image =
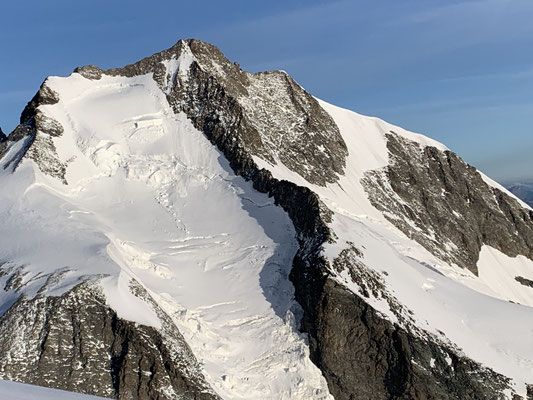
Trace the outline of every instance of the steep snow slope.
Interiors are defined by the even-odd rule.
[[[77,394],[69,392],[51,389],[25,384],[2,380],[0,380],[0,397],[4,400],[98,400],[103,398],[87,395]]]
[[[533,290],[515,281],[516,276],[533,279],[533,261],[523,256],[513,259],[490,247],[483,247],[478,265],[479,277],[456,265],[443,262],[396,228],[370,202],[361,181],[367,172],[388,165],[388,153],[385,134],[392,131],[424,146],[433,146],[445,152],[445,146],[426,137],[411,133],[375,118],[362,116],[321,101],[321,105],[335,120],[349,150],[345,175],[340,177],[337,183],[323,187],[311,184],[276,160],[278,165],[272,165],[258,157],[254,159],[260,166],[271,170],[276,178],[289,180],[312,189],[334,214],[331,226],[338,238],[334,244],[326,245],[324,253],[331,262],[352,242],[364,253],[364,265],[377,272],[396,299],[413,312],[412,317],[416,325],[457,346],[468,356],[515,380],[517,392],[525,396],[525,384],[530,383],[533,366],[533,344],[531,340],[533,309],[526,306],[533,306]],[[370,304],[394,321],[399,321],[385,298],[370,298]],[[352,281],[347,270],[337,275],[337,280],[358,293],[360,287]]]
[[[180,328],[196,356],[204,365],[208,380],[219,394],[228,399],[328,398],[326,384],[319,371],[310,361],[305,340],[296,331],[294,313],[298,312],[288,274],[295,247],[294,230],[286,214],[267,197],[252,190],[251,185],[232,173],[226,161],[184,115],[174,114],[161,91],[149,75],[134,78],[106,77],[94,82],[75,73],[67,78],[49,78],[45,84],[60,96],[57,104],[40,106],[40,111],[61,124],[66,131],[54,140],[58,160],[66,165],[67,186],[41,173],[31,160],[25,160],[14,175],[4,171],[1,207],[3,244],[0,258],[23,267],[25,281],[35,281],[22,292],[32,298],[40,287],[38,276],[57,271],[64,271],[56,286],[48,287],[47,295],[60,295],[82,280],[99,278],[108,303],[122,318],[158,328],[162,326],[151,306],[133,294],[130,288],[132,278],[140,283]],[[6,293],[14,298],[21,293]],[[10,301],[2,301],[6,309]]]

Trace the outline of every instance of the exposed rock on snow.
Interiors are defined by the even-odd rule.
[[[79,67],[75,68],[73,72],[79,74],[88,79],[96,80],[101,79],[103,71],[98,67],[93,65],[86,65],[88,66]]]
[[[115,311],[105,306],[106,299],[99,287],[88,284],[82,284],[59,297],[38,295],[32,299],[20,297],[0,319],[0,334],[3,339],[0,343],[0,374],[2,378],[72,391],[122,399],[146,399],[150,398],[171,399],[179,398],[194,399],[213,399],[217,398],[202,378],[199,367],[190,350],[179,332],[168,316],[162,310],[157,310],[163,326],[160,330],[126,321],[118,317]],[[13,285],[8,281],[5,288],[12,289]]]
[[[390,132],[387,136],[390,162],[384,169],[368,172],[363,181],[373,205],[384,212],[385,217],[406,234],[442,260],[468,269],[477,274],[477,264],[481,248],[485,244],[497,249],[511,257],[523,255],[533,260],[533,211],[522,207],[517,200],[486,183],[474,168],[470,166],[450,151],[443,151],[431,146],[423,147],[419,144]]]
[[[170,86],[169,101],[176,112],[185,111],[189,116],[200,117],[209,121],[223,120],[228,129],[234,126],[240,126],[247,135],[239,134],[236,146],[242,144],[275,165],[279,161],[309,181],[321,185],[337,181],[337,175],[343,173],[347,151],[346,146],[330,116],[319,106],[318,102],[285,73],[280,71],[252,74],[243,71],[235,64],[226,59],[216,47],[198,40],[179,41],[173,48],[123,68],[108,70],[106,74],[126,76],[133,76],[152,73],[155,80],[165,92]],[[185,53],[194,56],[189,63],[179,66],[184,73],[173,74],[168,72],[166,66],[171,59],[180,59]],[[230,120],[223,109],[231,110],[236,119]],[[240,110],[236,114],[234,108]]]
[[[57,93],[49,87],[45,81],[41,86],[34,98],[29,102],[23,111],[20,118],[20,123],[9,136],[7,141],[3,143],[3,150],[0,146],[0,157],[4,157],[16,144],[24,140],[23,146],[18,146],[15,152],[11,155],[10,160],[4,164],[4,169],[10,167],[13,172],[25,156],[33,160],[43,172],[59,179],[66,183],[65,178],[65,171],[66,165],[57,158],[56,149],[54,144],[52,138],[60,136],[63,132],[63,128],[60,123],[48,116],[38,109],[40,105],[53,105],[60,101]]]
[[[533,280],[528,279],[521,276],[516,276],[515,279],[516,281],[525,286],[529,286],[527,287],[533,288]]]

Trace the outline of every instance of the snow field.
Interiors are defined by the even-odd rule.
[[[7,223],[1,229],[13,237],[2,257],[24,266],[28,280],[45,271],[53,272],[61,265],[68,267],[67,276],[48,294],[61,294],[83,279],[99,279],[109,304],[123,318],[159,328],[160,323],[152,307],[131,293],[129,284],[133,278],[141,284],[178,326],[196,356],[203,365],[208,382],[225,399],[330,399],[326,383],[319,370],[311,363],[305,338],[296,331],[298,307],[293,298],[293,288],[287,277],[297,247],[294,230],[288,216],[267,197],[254,191],[249,183],[233,174],[226,160],[185,117],[172,112],[163,93],[150,76],[130,78],[104,76],[99,81],[92,81],[74,73],[68,78],[49,78],[47,84],[61,96],[58,104],[42,106],[40,110],[64,126],[65,133],[54,140],[58,158],[67,165],[67,186],[41,173],[31,160],[25,160],[11,181],[14,189],[0,210]],[[168,64],[168,68],[178,68],[181,61]],[[22,236],[31,236],[23,247]]]

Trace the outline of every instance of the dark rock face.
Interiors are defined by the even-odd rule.
[[[316,100],[303,89],[288,75],[281,71],[273,71],[251,75],[240,70],[238,65],[229,62],[217,48],[204,42],[192,40],[188,42],[193,54],[199,61],[200,68],[209,74],[223,87],[226,94],[234,99],[242,108],[242,116],[259,134],[262,147],[254,149],[254,154],[274,163],[278,160],[293,171],[304,177],[307,181],[320,185],[335,182],[344,171],[347,148],[334,121],[320,106]],[[195,87],[190,87],[193,92],[197,92]]]
[[[45,81],[41,86],[39,90],[26,106],[21,115],[20,120],[20,124],[26,124],[30,123],[35,116],[36,110],[40,105],[51,105],[55,104],[59,102],[59,95],[54,91],[48,87]]]
[[[58,137],[62,135],[64,131],[62,126],[58,122],[39,111],[37,111],[34,116],[35,129],[38,131],[43,132],[53,137]]]
[[[19,298],[0,319],[0,335],[3,339],[0,343],[0,378],[7,379],[78,392],[126,400],[137,399],[177,399],[212,400],[218,398],[205,382],[195,359],[181,335],[168,317],[158,310],[163,323],[162,333],[153,328],[120,319],[113,310],[105,306],[105,298],[98,288],[89,284],[83,284],[59,297],[49,297],[38,295],[34,299]]]
[[[336,400],[368,399],[503,399],[502,391],[508,386],[508,380],[468,359],[461,357],[453,350],[435,340],[420,338],[380,317],[365,301],[331,279],[326,279],[317,303],[316,338],[317,342],[313,354],[314,361],[320,366],[328,380],[331,392]]]
[[[59,102],[59,97],[57,93],[48,87],[45,81],[41,86],[34,98],[29,102],[23,111],[20,118],[20,123],[9,136],[7,141],[0,144],[0,158],[3,158],[9,146],[18,141],[25,139],[26,141],[20,151],[4,164],[4,168],[11,167],[14,171],[25,156],[32,159],[43,173],[58,178],[65,184],[67,183],[65,177],[66,169],[66,165],[58,159],[55,146],[51,138],[63,135],[64,128],[58,122],[42,113],[38,108],[41,105],[51,105]]]
[[[503,391],[509,386],[509,379],[461,355],[460,351],[452,346],[416,327],[411,323],[410,314],[384,287],[377,273],[365,267],[358,256],[359,252],[347,248],[334,261],[332,267],[334,271],[349,270],[351,278],[360,288],[358,296],[338,283],[327,271],[328,265],[320,265],[324,260],[295,258],[291,278],[295,286],[297,299],[305,311],[301,329],[308,332],[312,360],[322,371],[328,382],[329,390],[336,400],[380,399],[504,399]],[[374,309],[364,300],[370,296],[384,298],[402,325],[393,324]]]
[[[364,253],[360,249],[356,248],[354,243],[350,242],[348,247],[341,251],[332,263],[331,268],[333,272],[339,274],[346,270],[351,280],[358,288],[358,293],[360,297],[369,299],[370,297],[385,300],[389,308],[402,326],[410,326],[416,331],[415,326],[415,322],[412,317],[412,312],[399,303],[395,297],[389,293],[382,275],[376,271],[369,268],[364,264]],[[423,333],[419,329],[418,334]]]
[[[94,80],[98,80],[101,79],[103,72],[99,67],[93,65],[89,65],[87,66],[79,67],[75,68],[73,72],[79,74],[88,79]]]
[[[59,160],[52,138],[53,134],[48,134],[41,131],[36,131],[35,134],[24,155],[25,156],[33,160],[44,174],[54,177],[60,180],[64,184],[68,184],[65,177],[66,171],[66,164]]]
[[[533,289],[533,280],[528,279],[521,276],[517,276],[516,275],[515,280],[525,286],[527,286]]]
[[[511,257],[523,255],[533,260],[533,211],[523,208],[517,201],[501,191],[488,185],[474,167],[467,164],[451,151],[440,151],[434,147],[422,147],[417,143],[392,133],[387,135],[390,163],[386,168],[368,173],[362,181],[373,205],[385,213],[386,218],[406,234],[442,260],[456,264],[477,274],[476,266],[481,248],[483,244],[491,246]]]
[[[7,145],[6,140],[7,142],[7,137],[4,133],[0,127],[0,158],[4,152]]]

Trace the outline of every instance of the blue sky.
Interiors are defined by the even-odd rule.
[[[414,0],[348,1],[288,0],[281,2],[228,1],[115,1],[29,0],[24,2],[2,1],[0,11],[2,37],[0,41],[0,126],[6,131],[13,129],[23,108],[47,75],[67,75],[78,65],[95,64],[103,68],[122,66],[171,46],[179,39],[193,37],[208,41],[220,47],[227,56],[251,72],[272,69],[284,69],[312,94],[332,103],[369,115],[374,115],[413,131],[423,133],[443,142],[468,161],[500,181],[533,177],[533,6],[532,0]]]

